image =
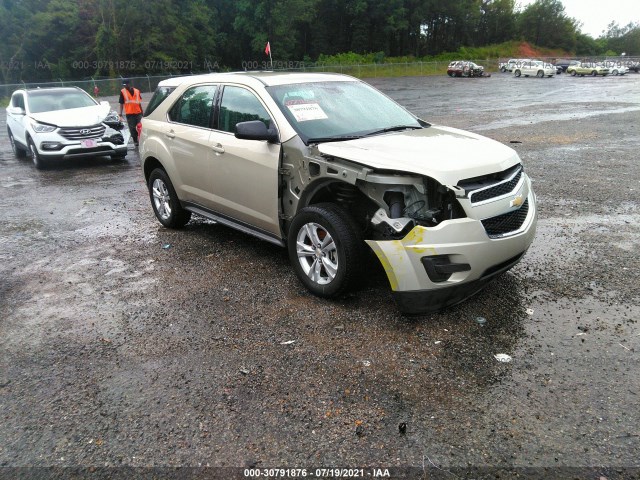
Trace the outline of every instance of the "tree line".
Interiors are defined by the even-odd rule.
[[[580,32],[580,22],[567,16],[560,0],[537,0],[522,10],[516,9],[515,0],[0,0],[0,80],[4,83],[140,74],[158,74],[168,72],[211,71],[263,66],[268,59],[264,51],[266,43],[270,42],[273,59],[286,65],[315,61],[322,55],[334,55],[345,52],[374,53],[380,57],[425,57],[455,51],[463,46],[475,47],[522,39],[541,47],[557,48],[579,55],[614,53],[640,54],[640,25],[632,23],[622,27],[614,22],[597,40]]]

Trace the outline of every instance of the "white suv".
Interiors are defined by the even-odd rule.
[[[527,60],[521,62],[516,66],[514,68],[514,76],[518,77],[523,76],[527,77],[531,76],[535,76],[539,78],[552,77],[556,74],[556,68],[554,65],[538,60]]]
[[[182,228],[194,213],[287,248],[294,271],[309,291],[323,297],[334,297],[357,283],[366,249],[373,251],[385,269],[397,304],[404,313],[421,313],[458,303],[482,288],[492,278],[516,265],[535,238],[536,198],[516,151],[488,138],[452,128],[433,126],[418,118],[368,84],[348,76],[333,74],[251,73],[246,72],[173,78],[161,82],[143,117],[140,156],[154,214],[165,227]]]
[[[36,168],[43,168],[52,162],[70,158],[108,155],[118,160],[126,156],[130,133],[106,101],[99,103],[78,87],[57,87],[17,90],[12,94],[11,101],[7,109],[7,131],[15,156],[23,158],[30,154]]]

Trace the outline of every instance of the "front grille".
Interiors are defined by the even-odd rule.
[[[521,164],[517,164],[510,168],[503,171],[477,177],[466,179],[459,182],[458,186],[463,189],[472,204],[476,204],[485,201],[507,195],[515,191],[522,179],[523,175],[523,168]]]
[[[95,126],[83,127],[75,127],[71,128],[67,127],[61,128],[58,133],[65,138],[69,140],[76,140],[95,139],[100,138],[104,135],[106,128],[104,125],[93,125]]]
[[[514,191],[522,176],[522,171],[521,168],[512,179],[506,182],[498,184],[492,187],[469,194],[471,203],[476,203],[504,195],[508,194]]]
[[[505,214],[483,220],[482,223],[487,233],[490,238],[497,238],[516,231],[520,229],[525,221],[528,213],[528,201],[527,199],[519,209]]]

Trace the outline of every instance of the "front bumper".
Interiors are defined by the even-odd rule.
[[[102,156],[122,156],[126,155],[127,149],[127,145],[116,145],[105,142],[99,142],[95,147],[85,148],[80,145],[69,145],[64,147],[58,151],[48,151],[38,148],[39,152],[39,155],[45,159],[54,160],[65,160],[75,158],[86,158]]]
[[[403,313],[415,314],[438,310],[459,303],[482,289],[490,280],[512,268],[522,257],[534,240],[537,216],[534,192],[529,190],[527,197],[529,208],[522,226],[513,234],[498,238],[490,238],[480,220],[471,218],[464,218],[445,221],[434,227],[415,226],[402,240],[366,241],[376,254],[385,270],[398,306]],[[444,259],[452,272],[443,279],[427,272],[427,265],[430,259]]]
[[[90,138],[88,144],[80,140],[70,140],[58,134],[58,132],[44,133],[38,133],[30,132],[33,139],[39,155],[44,159],[49,160],[63,160],[75,158],[85,158],[101,156],[125,156],[127,152],[127,147],[130,137],[130,133],[126,127],[119,131],[109,128],[108,127],[101,138]]]

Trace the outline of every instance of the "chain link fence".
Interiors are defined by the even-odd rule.
[[[51,82],[24,83],[0,85],[0,99],[9,99],[15,90],[28,88],[63,87],[75,86],[85,90],[87,93],[101,97],[114,96],[118,95],[123,86],[123,77],[116,78],[83,80],[75,80]],[[163,75],[159,76],[143,76],[125,77],[137,88],[144,93],[153,92],[160,81],[179,75]]]
[[[344,74],[362,78],[401,76],[416,76],[440,74],[445,74],[448,62],[421,62],[339,65],[328,65],[314,64],[306,65],[302,62],[295,62],[296,68],[287,68],[287,62],[283,62],[278,65],[282,68],[273,68],[274,71],[305,72],[331,72]],[[118,95],[122,87],[122,80],[126,78],[143,93],[154,92],[159,82],[165,79],[185,75],[185,73],[150,76],[138,76],[103,79],[77,80],[63,80],[47,82],[32,82],[0,85],[0,99],[8,99],[16,89],[73,86],[78,87],[93,95],[97,86],[97,96],[104,97]],[[207,72],[192,72],[193,75]]]
[[[360,78],[392,77],[403,76],[421,76],[445,74],[450,61],[438,61],[436,62],[380,63],[364,64],[344,64],[338,65],[306,64],[302,62],[289,62],[293,67],[286,62],[274,62],[278,68],[273,68],[274,71],[305,72],[329,72],[340,73]],[[122,88],[123,77],[103,79],[77,80],[65,81],[61,79],[56,82],[22,83],[0,85],[0,97],[5,103],[15,90],[23,88],[51,87],[60,86],[76,86],[93,95],[97,93],[98,97],[117,96]],[[159,82],[165,79],[186,74],[151,75],[126,77],[137,88],[143,93],[154,92]],[[593,62],[610,61],[629,66],[640,63],[640,57],[593,57],[588,59],[580,57],[580,60]],[[486,72],[497,72],[499,63],[508,59],[466,59],[483,66]],[[556,58],[539,58],[553,63]],[[193,74],[206,73],[210,72],[199,72]]]

